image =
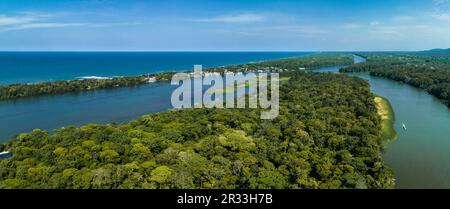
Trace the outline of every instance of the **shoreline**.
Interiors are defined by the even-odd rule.
[[[245,109],[221,110],[191,109],[144,115],[125,124],[91,124],[78,127],[73,126],[56,130],[53,134],[39,129],[20,135],[7,144],[7,149],[16,154],[9,160],[18,165],[15,169],[8,169],[8,177],[0,185],[6,188],[130,188],[126,177],[117,182],[108,181],[101,184],[90,184],[96,179],[90,179],[83,185],[71,179],[67,179],[57,184],[51,184],[46,179],[55,179],[68,172],[76,179],[105,170],[115,174],[130,166],[137,168],[133,173],[145,176],[135,184],[147,188],[160,188],[160,184],[153,184],[158,173],[164,171],[170,176],[162,182],[175,188],[187,188],[176,177],[186,169],[186,159],[196,161],[187,164],[189,169],[198,169],[196,162],[218,167],[226,171],[232,171],[234,163],[225,164],[209,156],[225,150],[219,157],[230,162],[243,162],[239,159],[245,159],[248,166],[268,164],[272,168],[269,174],[275,176],[277,184],[265,184],[263,180],[257,185],[247,184],[245,178],[241,178],[240,172],[229,174],[235,181],[218,184],[198,184],[196,179],[190,180],[189,186],[201,188],[256,188],[262,185],[266,188],[333,189],[342,188],[375,189],[392,187],[391,174],[378,156],[381,155],[381,141],[373,141],[371,137],[355,136],[351,132],[339,134],[343,129],[333,125],[333,120],[323,119],[330,117],[337,120],[343,120],[342,124],[355,124],[355,130],[367,130],[373,137],[379,132],[379,128],[372,125],[366,120],[377,122],[375,107],[370,109],[367,115],[359,115],[353,110],[368,105],[373,106],[373,96],[367,93],[370,89],[369,84],[361,79],[331,74],[309,73],[296,72],[281,90],[283,96],[295,91],[297,96],[289,97],[282,97],[282,102],[280,120],[262,121],[259,116],[259,110],[250,111]],[[300,178],[289,178],[297,175],[297,161],[320,165],[324,164],[332,166],[329,171],[348,165],[356,169],[354,174],[360,176],[361,184],[350,181],[330,181],[328,177],[309,172]],[[19,162],[30,157],[26,153],[33,153],[37,166],[32,169],[54,169],[47,175],[41,175],[42,179],[24,177],[19,173],[27,167]],[[318,145],[313,142],[331,135],[315,127],[329,125],[333,127],[326,132],[335,133],[329,144]],[[325,103],[321,94],[310,93],[317,90],[332,95],[342,95],[338,97],[327,97]],[[258,169],[249,175],[265,179],[261,174],[268,171]],[[348,163],[338,163],[341,155],[334,155],[335,151],[344,153]],[[288,122],[295,127],[282,132],[279,128]],[[317,115],[312,118],[301,118],[305,113],[314,111]],[[316,156],[332,156],[336,163],[330,164],[327,157],[317,159]],[[342,104],[337,106],[330,112],[321,110],[337,103]],[[85,156],[86,161],[79,162],[77,158],[70,157],[79,154]],[[351,155],[359,148],[369,150],[358,155]],[[291,161],[277,161],[285,155],[292,157]],[[338,174],[337,179],[345,179],[347,172]],[[276,166],[286,168],[285,172],[279,172]],[[211,170],[211,166],[202,166],[205,172]],[[293,106],[299,111],[284,111]],[[342,118],[342,112],[348,113],[351,117]],[[365,147],[370,142],[375,142],[377,146]],[[264,150],[274,150],[276,157]],[[355,99],[353,103],[345,102],[350,98]],[[69,163],[76,163],[77,168],[73,168]],[[377,165],[372,170],[366,169],[372,165]],[[291,136],[301,140],[288,140]],[[349,139],[347,144],[342,139]]]
[[[303,53],[298,55],[291,55],[282,57],[274,58],[261,59],[254,61],[250,61],[238,62],[229,64],[215,65],[205,68],[204,70],[210,69],[223,68],[241,65],[250,64],[256,64],[266,62],[275,61],[292,58],[308,56],[320,54],[323,52],[313,52],[291,51],[224,51],[0,51],[0,53]],[[8,82],[6,83],[0,82],[0,87],[7,87],[13,85],[28,85],[48,83],[52,83],[65,81],[84,80],[96,80],[95,77],[107,79],[130,77],[138,77],[150,75],[157,75],[169,73],[190,72],[194,69],[175,69],[167,68],[165,69],[156,70],[153,72],[146,72],[133,74],[119,75],[81,75],[70,78],[60,79],[54,79],[37,81],[23,82]],[[92,78],[85,78],[87,77],[94,77]]]
[[[192,73],[192,70],[169,71],[158,73],[154,73],[135,76],[113,77],[106,79],[94,79],[62,80],[28,84],[20,84],[0,85],[0,101],[7,100],[14,100],[29,97],[52,95],[58,95],[66,93],[71,93],[93,91],[103,89],[112,89],[135,86],[151,83],[168,82],[175,73]],[[317,68],[336,66],[344,63],[346,54],[333,54],[319,53],[317,54],[308,54],[297,56],[292,56],[270,60],[237,64],[233,64],[225,66],[208,67],[204,69],[204,73],[219,73],[223,75],[228,72],[235,72],[242,69],[244,73],[260,71],[257,69],[263,69],[269,72],[290,72],[298,70],[299,66],[312,69]],[[152,82],[148,82],[151,76]],[[295,67],[291,65],[299,65]],[[326,61],[323,60],[326,56]]]
[[[393,140],[397,139],[397,133],[395,129],[395,113],[388,99],[378,95],[375,95],[374,100],[377,110],[377,112],[381,119],[381,123],[380,136],[383,143],[384,144],[386,144]]]
[[[381,119],[380,122],[380,143],[384,150],[392,142],[397,139],[397,133],[395,129],[395,113],[392,106],[390,102],[387,98],[377,95],[376,94],[374,98],[375,106],[377,109],[377,113]],[[393,173],[394,176],[391,179],[393,187],[391,188],[396,188],[396,180],[395,171],[393,168],[389,167]],[[387,166],[387,161],[383,158],[383,162]]]

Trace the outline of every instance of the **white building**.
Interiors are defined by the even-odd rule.
[[[147,77],[146,80],[147,83],[153,83],[157,81],[156,77]]]

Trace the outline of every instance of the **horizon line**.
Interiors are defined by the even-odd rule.
[[[292,50],[0,50],[0,53],[11,52],[280,52],[284,52],[315,53],[330,53],[337,52],[341,53],[350,52],[419,52],[424,51],[435,50],[437,49],[427,49],[423,50],[309,50],[311,51],[305,50],[300,51]],[[442,50],[446,48],[438,48]]]

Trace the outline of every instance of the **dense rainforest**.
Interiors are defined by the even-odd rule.
[[[168,72],[166,73],[160,73],[131,77],[119,77],[108,79],[93,79],[75,80],[48,82],[29,84],[15,84],[4,86],[0,86],[0,100],[13,99],[35,96],[60,94],[64,93],[88,91],[103,89],[142,85],[148,83],[150,77],[155,79],[155,81],[167,81],[171,79],[173,72]],[[328,66],[335,66],[350,65],[353,61],[351,55],[345,55],[329,53],[317,54],[301,57],[294,57],[271,61],[246,64],[206,69],[205,71],[222,73],[225,71],[253,72],[259,70],[274,72],[296,71],[300,68],[309,69]]]
[[[367,62],[355,64],[341,69],[340,72],[370,72],[370,75],[382,77],[406,83],[415,87],[423,89],[440,99],[442,99],[450,108],[450,56],[438,56],[420,55],[414,54],[410,55],[406,54],[369,54]]]
[[[345,75],[298,72],[288,74],[290,79],[281,83],[280,90],[280,114],[275,120],[260,120],[260,109],[196,109],[176,110],[143,116],[139,119],[125,124],[114,124],[102,125],[92,124],[80,127],[68,127],[56,130],[51,133],[37,129],[29,133],[20,134],[5,147],[14,154],[12,158],[0,160],[0,188],[184,188],[224,188],[265,189],[368,188],[392,188],[394,184],[392,171],[384,165],[381,159],[382,147],[382,140],[380,136],[380,118],[377,114],[374,99],[367,81]]]

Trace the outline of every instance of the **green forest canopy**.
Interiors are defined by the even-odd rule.
[[[13,153],[13,158],[0,160],[0,188],[212,188],[279,189],[288,188],[297,189],[320,188],[392,188],[394,183],[392,171],[384,165],[381,159],[382,143],[379,135],[380,127],[380,119],[375,108],[374,99],[367,81],[343,75],[298,72],[289,74],[290,80],[282,83],[280,90],[280,115],[274,120],[261,120],[258,109],[195,109],[172,111],[144,116],[137,120],[121,125],[102,125],[92,124],[80,127],[69,127],[57,130],[50,134],[45,131],[37,130],[18,136],[7,145],[7,149]]]

